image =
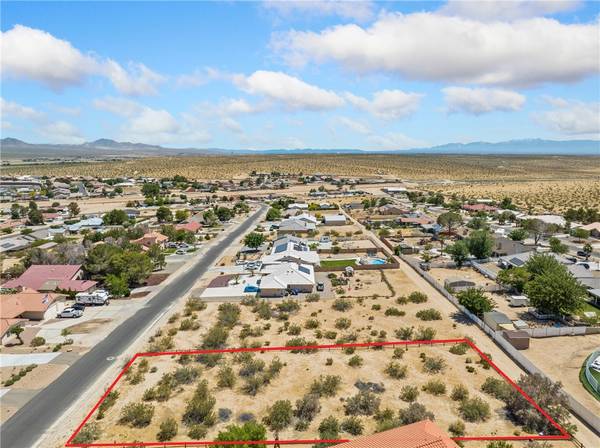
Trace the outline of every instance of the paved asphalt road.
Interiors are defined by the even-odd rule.
[[[115,360],[110,361],[106,358],[119,356],[138,336],[143,329],[177,298],[186,293],[194,284],[216,261],[220,253],[249,230],[253,222],[264,209],[261,208],[221,241],[207,251],[193,267],[176,280],[168,284],[150,300],[146,306],[138,311],[114,330],[101,342],[70,367],[57,379],[16,412],[11,418],[0,426],[0,446],[8,448],[31,448],[34,444],[64,411],[68,409],[86,390]]]

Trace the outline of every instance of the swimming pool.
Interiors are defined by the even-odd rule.
[[[377,265],[385,264],[388,262],[384,259],[380,258],[373,258],[369,260],[368,264]]]

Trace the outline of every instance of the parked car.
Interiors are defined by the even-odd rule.
[[[83,315],[83,311],[79,309],[76,309],[72,307],[70,307],[63,309],[57,316],[57,317],[62,318],[78,318],[82,316]]]
[[[586,258],[588,256],[588,252],[587,254],[586,252],[582,250],[578,250],[577,252],[577,256]]]
[[[178,255],[183,255],[187,254],[187,251],[182,249],[179,249],[174,253]]]
[[[288,290],[289,294],[290,295],[294,295],[294,296],[298,295],[300,291],[297,289],[293,288]]]
[[[85,305],[81,303],[76,303],[72,305],[72,309],[73,308],[77,310],[81,310],[81,311],[85,310]]]
[[[317,291],[324,291],[324,283],[322,282],[318,282],[316,287]]]

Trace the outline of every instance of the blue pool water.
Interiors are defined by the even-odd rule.
[[[386,260],[379,258],[374,258],[369,261],[369,264],[378,265],[385,264],[386,262]]]

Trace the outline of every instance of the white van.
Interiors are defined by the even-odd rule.
[[[90,293],[80,293],[76,294],[75,299],[76,303],[79,303],[85,305],[108,305],[110,296],[107,291],[103,290],[97,290]]]

